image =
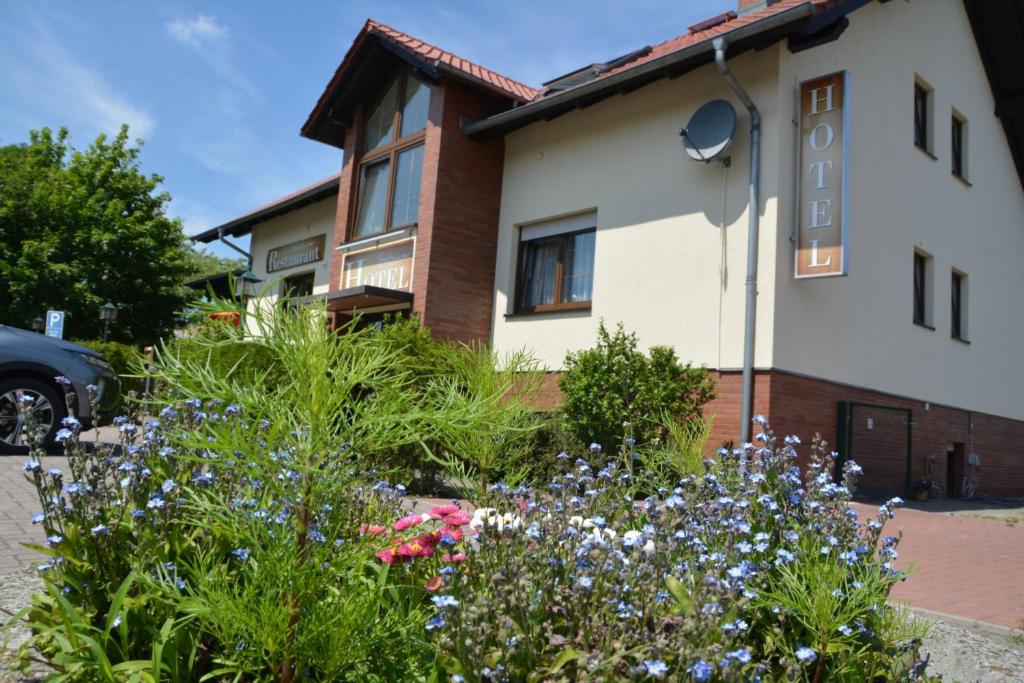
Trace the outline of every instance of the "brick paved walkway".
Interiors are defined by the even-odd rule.
[[[22,546],[22,542],[33,542],[42,543],[45,537],[40,526],[31,524],[31,516],[40,511],[40,505],[33,488],[24,478],[22,467],[27,457],[23,456],[0,456],[0,574],[13,570],[23,569],[31,563],[40,561],[41,557],[37,552]],[[43,463],[48,467],[59,467],[66,471],[65,462],[63,456],[48,456]]]
[[[897,567],[904,570],[914,567],[911,578],[895,587],[892,597],[911,606],[982,622],[1017,628],[1024,617],[1024,524],[1010,525],[1002,521],[955,516],[945,513],[900,509],[886,527],[888,536],[903,530]],[[878,513],[875,506],[855,504],[863,518]]]

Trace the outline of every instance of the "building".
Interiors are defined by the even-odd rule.
[[[1024,403],[1024,297],[1024,91],[1024,24],[1014,1],[740,0],[739,6],[693,26],[676,37],[531,88],[371,19],[356,38],[302,129],[302,135],[346,150],[340,177],[327,299],[337,314],[408,309],[439,334],[460,340],[489,339],[499,351],[530,347],[552,371],[560,369],[566,351],[591,346],[599,320],[623,322],[647,344],[671,344],[682,358],[711,368],[718,383],[714,440],[735,441],[741,432],[743,369],[748,358],[752,411],[767,416],[779,433],[821,434],[843,454],[865,465],[867,489],[900,493],[922,478],[929,456],[942,494],[956,496],[973,452],[981,458],[980,493],[1024,495]],[[728,162],[694,163],[679,146],[679,132],[702,105],[721,98],[739,113]],[[751,115],[722,72],[728,69],[760,113],[758,232],[749,250]],[[747,309],[746,283],[751,254],[756,254],[756,308]]]

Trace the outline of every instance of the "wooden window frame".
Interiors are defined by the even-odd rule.
[[[401,135],[402,114],[407,86],[413,74],[403,69],[388,81],[381,94],[366,111],[365,117],[367,121],[376,108],[380,105],[393,85],[397,82],[396,110],[393,115],[393,130],[391,140],[370,150],[366,150],[365,129],[360,142],[360,156],[357,168],[357,180],[354,195],[352,218],[346,237],[347,241],[369,238],[416,225],[417,221],[400,225],[392,225],[393,196],[397,170],[397,159],[401,153],[425,144],[426,128],[403,137]],[[356,236],[362,203],[362,191],[364,183],[364,174],[367,167],[385,160],[389,163],[389,169],[385,202],[384,229],[365,235]],[[419,79],[430,89],[430,84],[423,79]]]
[[[561,298],[567,246],[570,237],[574,239],[579,235],[589,233],[596,233],[596,227],[569,231],[526,240],[520,240],[518,250],[515,292],[515,303],[514,310],[516,314],[528,314],[561,311],[583,310],[592,308],[592,298],[584,301],[566,302],[560,302]],[[525,281],[523,277],[523,269],[527,244],[553,238],[559,238],[559,252],[555,275],[555,286],[553,298],[553,303],[533,306],[524,306],[522,302],[524,293]]]

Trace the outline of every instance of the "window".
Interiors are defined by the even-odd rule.
[[[314,284],[314,272],[308,272],[289,276],[283,280],[281,286],[281,296],[294,299],[312,295]]]
[[[915,250],[913,266],[913,323],[931,328],[931,297],[931,273],[932,261],[931,257]]]
[[[367,119],[363,143],[363,157],[360,164],[358,197],[352,238],[359,238],[413,225],[417,222],[422,174],[423,146],[429,110],[430,86],[413,75],[403,73],[392,82]]]
[[[596,231],[596,214],[591,214],[545,224],[528,226],[521,229],[516,310],[522,313],[587,308],[591,305]],[[579,224],[588,224],[592,227],[579,228]]]
[[[932,149],[930,124],[931,116],[931,90],[919,81],[914,84],[914,144],[930,154]]]
[[[965,141],[966,121],[954,112],[951,123],[951,170],[954,175],[961,179],[966,179],[966,156]]]
[[[954,270],[951,277],[951,337],[961,341],[967,341],[966,298],[967,288],[966,275],[958,271]]]

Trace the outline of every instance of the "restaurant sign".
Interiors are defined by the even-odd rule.
[[[800,142],[798,156],[797,205],[798,209],[795,252],[795,278],[803,278],[842,275],[847,274],[847,213],[848,203],[849,119],[847,105],[849,77],[844,71],[804,82],[800,85],[799,124]]]
[[[366,285],[395,290],[411,291],[413,255],[413,239],[403,243],[387,247],[346,254],[342,277],[342,288],[346,289]]]
[[[324,257],[326,238],[326,233],[317,236],[298,241],[282,246],[270,249],[267,255],[266,272],[271,273],[319,261]]]

